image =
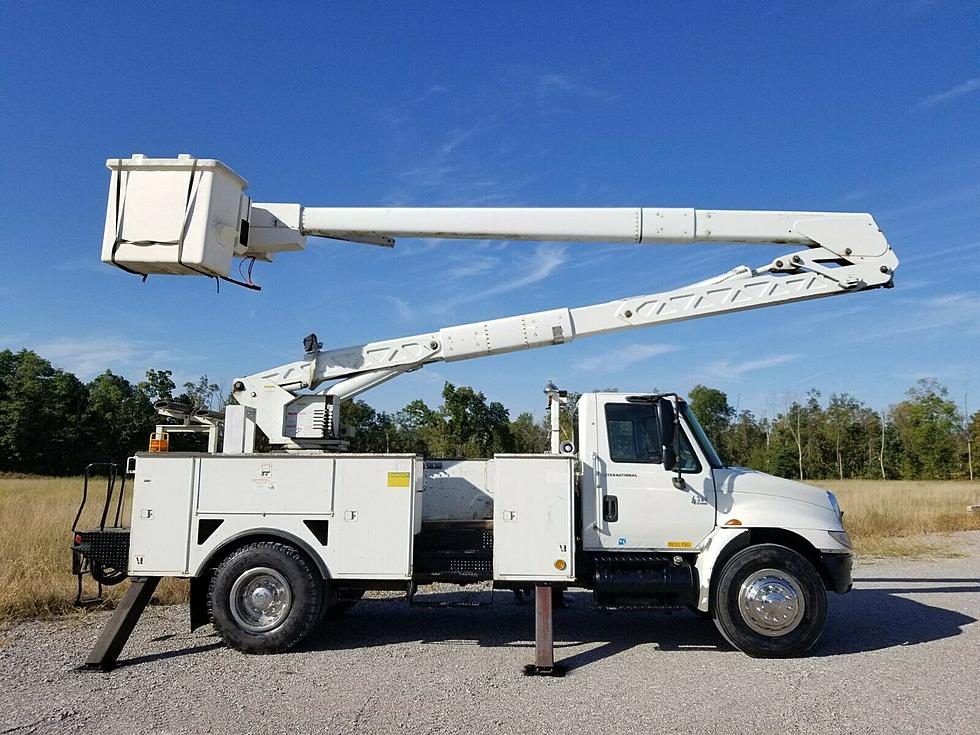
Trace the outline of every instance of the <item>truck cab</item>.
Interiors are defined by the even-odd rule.
[[[843,593],[851,588],[851,545],[836,498],[829,491],[744,468],[725,466],[688,404],[680,396],[609,392],[585,393],[578,402],[578,433],[581,463],[580,502],[581,573],[591,571],[596,601],[606,607],[686,606],[712,616],[729,642],[753,656],[794,656],[808,649],[820,634],[826,613],[826,590]]]

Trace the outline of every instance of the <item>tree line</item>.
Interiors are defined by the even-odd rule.
[[[944,385],[932,379],[921,379],[906,392],[904,399],[880,413],[852,395],[834,393],[827,400],[814,388],[803,397],[787,398],[760,415],[733,407],[724,391],[698,384],[689,392],[688,401],[726,463],[798,479],[855,478],[916,479],[973,478],[973,439],[980,435],[980,410],[967,419]],[[169,370],[147,370],[144,380],[134,383],[108,370],[86,383],[27,349],[18,352],[0,351],[0,471],[58,475],[78,474],[92,461],[118,461],[145,448],[156,425],[169,423],[152,408],[155,401],[173,400],[195,408],[216,408],[222,402],[220,388],[205,376],[178,389]],[[548,421],[525,412],[512,419],[508,408],[470,387],[445,384],[439,406],[431,407],[417,398],[397,412],[378,411],[362,400],[347,401],[342,408],[342,421],[354,429],[350,450],[362,452],[411,452],[430,457],[489,457],[495,453],[547,451],[549,440]],[[569,409],[562,418],[562,438],[577,439],[572,411],[579,394],[569,394]],[[197,437],[172,435],[171,448],[196,448]]]
[[[699,385],[688,394],[691,406],[727,464],[754,468],[779,476],[801,479],[904,479],[911,480],[974,479],[975,461],[973,453],[975,439],[980,435],[980,410],[967,419],[944,385],[932,378],[920,379],[908,389],[902,401],[879,413],[848,393],[833,393],[826,401],[818,389],[810,389],[803,398],[785,399],[781,407],[760,418],[747,410],[736,412],[722,391]]]

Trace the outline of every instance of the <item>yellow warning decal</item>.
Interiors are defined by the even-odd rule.
[[[406,488],[410,487],[410,472],[387,472],[387,487],[392,488]]]
[[[693,548],[693,543],[689,541],[668,541],[667,548]]]

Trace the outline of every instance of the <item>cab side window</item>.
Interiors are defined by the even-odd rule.
[[[605,410],[610,458],[614,462],[662,463],[662,455],[659,431],[655,410],[651,404],[644,403],[628,404],[610,403],[605,406]]]
[[[608,441],[611,461],[622,463],[643,463],[658,464],[662,463],[662,447],[655,407],[649,403],[608,403],[605,408]],[[682,472],[693,473],[701,472],[701,465],[685,433],[681,430],[680,439],[679,466]]]

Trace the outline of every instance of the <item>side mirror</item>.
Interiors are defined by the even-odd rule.
[[[675,444],[675,434],[676,418],[673,404],[668,398],[660,398],[657,405],[660,439],[662,447],[663,465],[667,471],[672,471],[676,468],[677,460],[677,454]]]

